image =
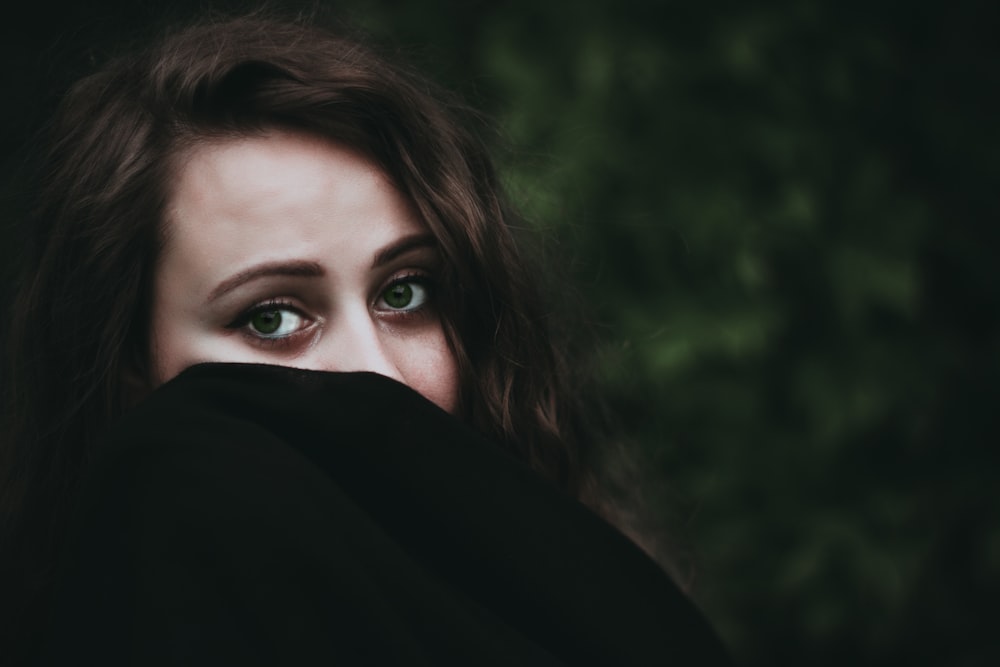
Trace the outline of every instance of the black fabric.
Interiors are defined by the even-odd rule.
[[[45,665],[557,665],[725,665],[729,660],[705,621],[656,565],[615,530],[405,385],[371,373],[333,374],[265,366],[211,364],[193,367],[156,391],[113,429],[88,480],[42,658]]]

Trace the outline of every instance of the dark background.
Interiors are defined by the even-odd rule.
[[[571,258],[574,277],[597,322],[606,392],[632,439],[649,453],[652,474],[661,482],[650,499],[675,525],[681,568],[692,576],[695,596],[743,665],[999,665],[1000,498],[994,488],[998,461],[1000,180],[998,11],[996,2],[680,2],[533,0],[407,3],[353,0],[336,4],[337,12],[462,94],[497,121],[500,163],[512,194],[542,238]],[[27,20],[7,12],[3,20],[0,236],[3,295],[9,297],[10,269],[19,252],[23,163],[35,132],[63,89],[124,38],[132,38],[165,16],[185,17],[198,7],[239,7],[241,3],[103,1],[23,6]]]

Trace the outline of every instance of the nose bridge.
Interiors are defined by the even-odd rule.
[[[367,371],[402,380],[401,375],[383,343],[377,323],[372,319],[366,307],[342,311],[321,344],[321,362],[325,370],[342,372]]]

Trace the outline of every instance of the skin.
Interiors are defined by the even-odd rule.
[[[401,381],[451,413],[457,409],[458,371],[434,303],[434,277],[441,262],[433,240],[406,200],[373,163],[344,147],[315,136],[272,130],[264,135],[202,143],[189,151],[180,163],[166,215],[165,244],[154,278],[151,352],[154,386],[163,383],[190,366],[202,362],[264,363],[327,371],[370,371]]]

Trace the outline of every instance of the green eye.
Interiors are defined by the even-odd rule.
[[[395,311],[414,311],[424,306],[429,297],[429,288],[419,280],[412,278],[406,278],[392,284],[381,294],[381,301],[384,306],[384,310]]]
[[[256,337],[264,339],[276,339],[290,336],[308,327],[309,323],[307,319],[293,308],[274,304],[263,304],[244,316],[232,326],[243,328]]]
[[[407,307],[411,302],[413,298],[413,290],[411,285],[407,283],[399,283],[392,286],[384,292],[383,296],[387,305],[391,308],[396,309],[402,309]]]
[[[249,324],[256,332],[267,335],[273,334],[280,329],[282,322],[282,315],[280,310],[266,310],[254,314],[251,318]]]

